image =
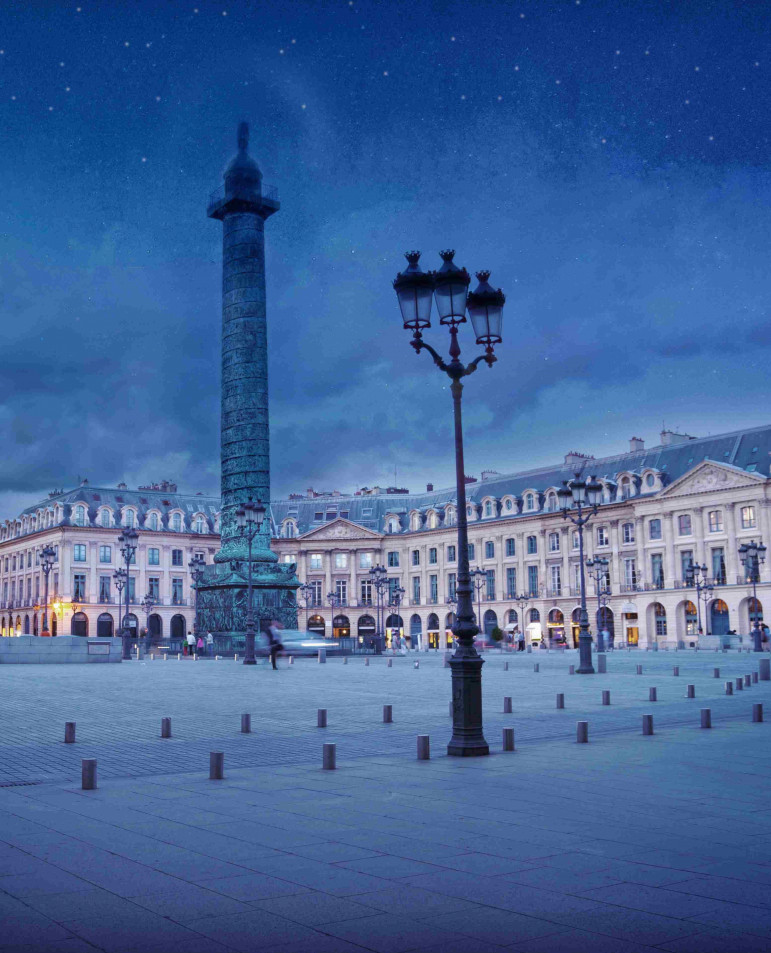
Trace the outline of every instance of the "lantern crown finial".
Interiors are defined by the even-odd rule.
[[[418,264],[422,252],[416,250],[405,252],[405,257],[411,267]]]
[[[479,281],[484,283],[488,281],[491,273],[489,270],[482,270],[475,273],[476,277]]]

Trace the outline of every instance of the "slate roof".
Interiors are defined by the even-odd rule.
[[[141,517],[154,508],[164,514],[178,509],[190,516],[198,512],[212,517],[219,512],[221,503],[219,497],[207,495],[189,494],[164,490],[137,490],[99,487],[86,485],[48,497],[22,511],[21,516],[28,514],[34,515],[40,509],[52,508],[56,504],[86,504],[91,513],[106,505],[114,511],[128,505],[135,507]]]

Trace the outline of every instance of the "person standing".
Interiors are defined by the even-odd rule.
[[[206,655],[205,654],[205,648],[203,638],[199,635],[196,645],[197,653],[202,656]]]
[[[195,652],[195,639],[192,632],[188,632],[186,637],[188,653],[189,656],[193,656]]]
[[[206,644],[206,649],[207,655],[212,656],[213,652],[214,641],[212,633],[208,632],[205,640]]]

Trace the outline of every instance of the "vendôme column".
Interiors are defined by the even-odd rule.
[[[198,589],[198,631],[239,636],[246,628],[247,544],[236,527],[236,509],[250,499],[263,501],[269,513],[252,547],[252,564],[255,619],[279,618],[287,628],[296,628],[296,589],[299,584],[292,566],[279,565],[270,548],[270,453],[264,237],[265,221],[281,207],[272,190],[263,189],[261,171],[248,153],[248,125],[242,122],[238,128],[238,151],[224,172],[224,186],[211,195],[206,215],[223,222],[221,437],[221,546]]]

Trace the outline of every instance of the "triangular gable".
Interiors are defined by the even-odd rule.
[[[347,519],[339,517],[326,524],[302,534],[299,538],[305,540],[365,539],[380,540],[382,535]]]
[[[664,489],[659,496],[668,498],[691,495],[704,492],[754,486],[765,483],[767,479],[761,474],[749,472],[741,468],[721,462],[707,460],[699,463]]]

